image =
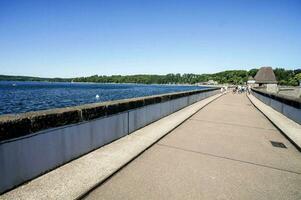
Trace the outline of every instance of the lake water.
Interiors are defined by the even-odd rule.
[[[60,83],[38,82],[22,82],[0,81],[0,115],[5,114],[19,113],[56,108],[80,105],[84,104],[131,98],[167,93],[185,91],[199,89],[205,89],[204,87],[194,86],[156,85],[132,84],[103,84],[97,83],[93,84],[87,83]],[[98,94],[99,98],[95,98]]]

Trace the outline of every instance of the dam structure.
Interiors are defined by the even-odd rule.
[[[301,102],[297,99],[289,99],[255,89],[249,94],[235,94],[231,92],[221,93],[219,87],[200,91],[191,91],[95,104],[81,106],[36,113],[31,115],[25,115],[20,118],[2,119],[1,123],[0,164],[0,179],[1,199],[173,199],[301,199],[301,158],[300,149],[301,127],[299,121],[301,114]]]
[[[245,94],[239,95],[227,94],[214,101],[196,113],[186,121],[166,136],[160,140],[144,153],[107,181],[87,195],[85,199],[121,199],[125,197],[132,199],[139,199],[142,195],[143,199],[292,199],[296,200],[301,198],[301,158],[300,153],[262,113],[258,111]]]
[[[213,88],[197,90],[136,98],[83,105],[79,106],[25,113],[18,115],[4,115],[0,119],[0,181],[0,193],[23,183],[75,159],[93,150],[108,144],[137,130],[157,120],[198,101],[219,93],[219,89]]]

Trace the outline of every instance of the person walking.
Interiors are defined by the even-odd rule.
[[[251,87],[249,84],[247,87],[247,92],[250,96]]]

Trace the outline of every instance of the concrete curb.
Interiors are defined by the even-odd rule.
[[[276,127],[282,131],[285,135],[296,147],[300,152],[301,150],[301,125],[288,118],[279,112],[268,106],[262,102],[252,95],[247,95],[250,100],[256,108],[264,114]]]
[[[82,197],[90,191],[115,173],[163,137],[205,106],[224,94],[217,94],[186,107],[143,128],[136,131],[131,134],[81,157],[46,174],[0,196],[0,199],[77,199]]]

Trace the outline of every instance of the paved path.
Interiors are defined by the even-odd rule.
[[[301,199],[301,154],[296,149],[251,103],[245,95],[239,95],[227,94],[210,104],[190,118],[180,126],[162,139],[88,195],[86,199]],[[270,140],[284,143],[287,148],[272,147]]]

